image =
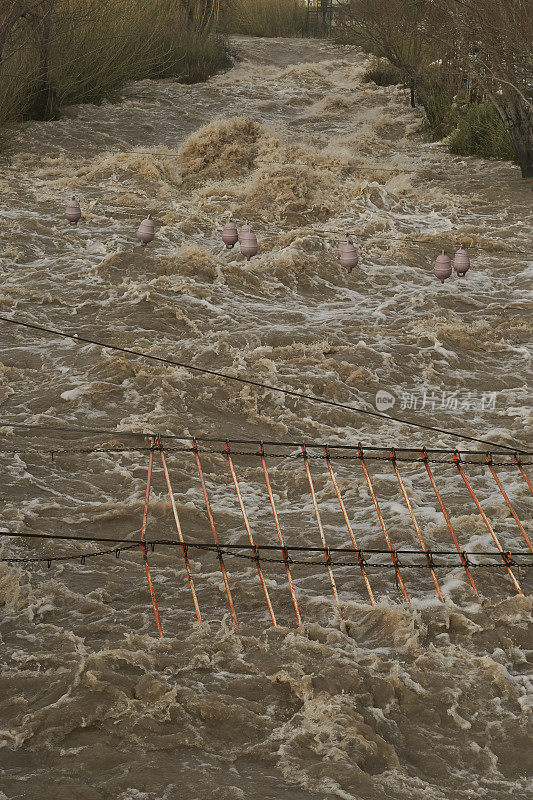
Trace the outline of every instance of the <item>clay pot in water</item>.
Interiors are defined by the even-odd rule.
[[[256,255],[258,251],[258,244],[256,235],[247,221],[242,227],[239,233],[239,240],[241,252],[249,262],[251,257]]]
[[[229,220],[225,225],[222,234],[222,239],[227,249],[232,249],[239,239],[239,236],[235,222],[233,220]]]
[[[458,276],[464,276],[468,270],[470,266],[470,260],[466,249],[462,244],[455,254],[454,258],[453,267]]]
[[[65,216],[66,218],[71,225],[76,225],[81,218],[82,214],[80,204],[74,196],[66,203]]]
[[[358,264],[358,253],[349,234],[346,234],[339,242],[338,250],[340,259],[341,266],[347,269],[349,274]]]
[[[152,241],[155,237],[155,226],[150,214],[146,219],[142,221],[137,231],[137,238],[143,247]]]
[[[443,250],[442,253],[437,256],[434,266],[434,274],[443,284],[445,279],[449,278],[452,272],[452,266],[450,257],[447,254],[445,250]]]

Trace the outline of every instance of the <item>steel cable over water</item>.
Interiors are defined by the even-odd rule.
[[[434,570],[434,564],[424,541],[409,498],[402,478],[399,471],[396,461],[395,451],[391,451],[391,459],[396,477],[409,512],[417,535],[426,559],[431,576],[434,582],[437,594],[440,600],[444,603],[444,598]]]
[[[328,573],[335,602],[339,607],[339,602],[336,584],[332,568],[332,564],[325,537],[318,505],[315,492],[311,474],[308,462],[305,444],[302,444],[302,450],[305,468],[311,496],[320,536],[324,551]]]
[[[382,531],[387,544],[388,550],[391,556],[395,570],[396,580],[401,589],[404,596],[408,602],[410,598],[406,589],[399,569],[400,565],[398,560],[397,551],[393,549],[391,541],[385,525],[380,507],[364,459],[363,447],[359,444],[358,454],[368,488],[373,501]]]
[[[142,539],[136,540],[108,537],[69,535],[0,530],[0,538],[5,537],[20,539],[35,539],[48,541],[97,542],[113,543],[113,547],[104,550],[58,556],[20,557],[0,557],[1,562],[9,563],[13,562],[44,563],[49,561],[64,560],[80,561],[81,559],[131,550],[144,546],[149,547],[153,553],[156,546],[176,548],[196,549],[214,553],[217,557],[220,550],[225,554],[253,561],[256,557],[254,550],[267,552],[286,551],[290,553],[324,553],[324,548],[309,546],[290,546],[237,544],[233,543],[217,544],[207,542],[185,541],[181,542],[171,539]],[[482,567],[501,568],[507,558],[531,558],[529,551],[493,551],[461,551],[466,557],[499,557],[503,555],[506,559],[487,564],[470,562],[471,567]],[[367,567],[394,568],[394,564],[370,563],[369,559],[375,555],[388,555],[390,550],[371,548],[359,548],[356,552],[364,557]],[[289,563],[316,566],[325,566],[324,560],[298,560],[289,556]],[[419,557],[426,554],[418,550],[399,549],[395,551],[398,555]],[[354,552],[352,548],[334,547],[325,549],[331,554],[350,554]],[[431,556],[456,556],[455,550],[430,550]],[[427,568],[427,563],[404,563],[401,568]],[[456,563],[435,564],[435,568],[455,568],[462,565],[460,561]],[[261,559],[272,563],[285,564],[284,555],[278,558]],[[359,561],[337,562],[337,566],[359,566]],[[516,564],[522,568],[533,567],[533,561]],[[240,550],[253,550],[249,555],[235,552]]]
[[[143,560],[155,617],[158,631],[160,638],[164,636],[156,598],[148,562],[145,537],[147,524],[149,498],[153,465],[153,452],[150,452],[145,498],[143,512],[141,532],[141,544]],[[114,553],[118,556],[119,550]]]
[[[533,545],[517,515],[494,469],[494,463],[491,454],[486,454],[485,458],[490,471],[493,476],[500,491],[510,511],[518,526],[520,531],[524,538],[531,552],[533,552]]]
[[[194,607],[198,622],[202,624],[202,618],[195,588],[191,569],[188,556],[188,551],[185,545],[180,521],[176,505],[168,468],[160,439],[159,438],[157,444],[159,450],[166,483],[178,537],[181,546],[183,558]]]
[[[60,455],[91,454],[116,454],[149,453],[152,448],[148,445],[143,447],[106,447],[38,448],[0,448],[0,454],[48,456],[53,460]],[[437,450],[424,447],[416,448],[416,452],[430,452],[446,453],[452,457],[455,452],[467,453],[478,457],[477,460],[461,458],[463,464],[480,465],[487,462],[486,457],[492,458],[492,452],[480,451]],[[306,444],[306,449],[315,448],[334,450],[353,450],[354,454],[335,455],[335,460],[356,460],[360,458],[355,453],[358,445],[325,444]],[[401,452],[411,451],[415,448],[390,447],[390,445],[372,446],[364,444],[365,460],[389,461],[391,456],[369,455],[366,451]],[[402,457],[396,455],[397,462],[414,463],[452,464],[454,459],[430,459],[423,456],[417,457],[412,456]],[[492,466],[504,467],[533,466],[533,461],[522,462],[513,458],[513,461],[501,462],[491,461]],[[127,436],[141,436],[148,439],[155,438],[155,434],[144,434],[116,431],[93,431],[97,433],[104,433],[119,438],[123,433]],[[270,452],[268,457],[298,460],[303,458],[302,453],[282,453]],[[15,423],[0,421],[0,427],[30,427],[45,431],[58,429],[48,426],[26,426]],[[178,453],[193,452],[193,447],[165,447],[165,453]],[[232,455],[256,457],[261,456],[258,451],[247,451],[231,449]],[[235,439],[213,439],[201,437],[194,437],[197,442],[228,442],[235,443]],[[275,447],[300,447],[302,446],[284,442],[262,442]],[[307,452],[307,460],[327,460],[328,456]],[[215,455],[225,455],[227,451],[203,447],[203,452]],[[158,440],[186,438],[163,434],[157,434]],[[62,432],[77,433],[77,428],[59,428]],[[503,457],[510,457],[514,454],[506,452],[498,454]],[[253,440],[246,440],[247,444],[259,444]],[[89,429],[78,429],[85,433],[93,432]],[[521,468],[522,475],[529,480]]]
[[[391,463],[421,546],[425,564],[400,563],[399,553],[414,555],[416,551],[398,551],[392,544],[365,461],[367,455],[362,445],[330,445],[344,453],[338,459],[359,459],[388,549],[378,553],[389,553],[392,564],[368,563],[368,556],[372,551],[358,548],[331,464],[331,452],[328,445],[321,445],[323,454],[308,454],[308,447],[321,447],[299,442],[300,453],[272,454],[286,458],[302,458],[318,527],[322,548],[287,548],[283,539],[267,468],[264,442],[260,441],[258,453],[230,450],[230,439],[203,438],[209,444],[224,443],[223,452],[208,448],[207,452],[225,454],[228,463],[252,551],[251,555],[236,551],[243,548],[220,545],[200,459],[198,439],[192,438],[191,447],[168,448],[169,452],[193,452],[214,542],[212,546],[184,541],[164,453],[162,438],[185,442],[188,438],[179,436],[40,425],[29,423],[12,423],[13,427],[92,435],[149,437],[149,447],[121,448],[64,448],[56,454],[83,452],[149,452],[149,465],[141,529],[140,545],[159,636],[164,636],[147,555],[146,529],[154,450],[159,450],[178,536],[177,544],[181,549],[198,622],[202,621],[188,557],[188,547],[214,551],[218,558],[233,623],[239,626],[224,560],[225,555],[249,559],[255,562],[273,627],[277,623],[261,568],[261,562],[284,563],[298,626],[301,618],[291,571],[292,564],[319,565],[325,562],[295,560],[290,554],[291,550],[323,553],[336,606],[341,609],[332,567],[359,566],[372,606],[375,602],[366,571],[368,567],[393,568],[397,585],[406,601],[410,600],[401,572],[403,568],[429,568],[439,600],[445,601],[435,572],[435,568],[456,566],[451,564],[437,564],[433,556],[449,551],[432,551],[426,546],[398,467],[398,461],[423,462],[463,567],[476,594],[477,588],[470,572],[472,566],[504,566],[517,592],[524,593],[511,568],[518,565],[511,554],[502,547],[461,467],[461,451],[454,449],[398,448],[398,452],[408,455],[399,458],[395,448],[390,448],[387,455],[377,455],[386,448],[375,445],[369,446],[369,459],[387,461]],[[429,467],[428,452],[451,455],[451,459],[431,459],[438,463],[455,464],[498,549],[502,562],[488,565],[474,564],[460,547]],[[497,450],[497,456],[513,460],[501,464],[517,466],[531,488],[521,456],[531,454],[524,450],[432,426],[405,420],[298,391],[274,386],[257,381],[113,345],[26,322],[0,317],[2,321],[64,338],[105,348],[237,382],[409,426],[481,443]],[[259,546],[254,542],[232,459],[233,454],[260,457],[279,542],[282,558],[266,558],[259,554],[266,546]],[[333,562],[330,554],[344,549],[330,549],[327,544],[309,464],[309,458],[324,458],[357,556],[356,562]],[[531,543],[494,469],[493,452],[463,451],[467,455],[476,457],[468,462],[488,466],[509,509],[531,551]],[[87,558],[114,552],[118,558],[122,549],[133,549],[136,544],[128,544],[123,547],[73,556],[49,556],[44,559],[7,557],[0,560],[15,563],[38,561],[54,562],[80,558],[82,565]],[[283,448],[295,447],[296,443],[270,442],[272,446]],[[236,444],[252,444],[253,440],[237,439]],[[0,421],[0,425],[10,426],[9,421]],[[14,454],[22,451],[15,449],[7,452]],[[54,450],[47,450],[49,454],[54,457]],[[150,542],[152,550],[157,542]]]
[[[328,469],[341,510],[353,545],[356,552],[359,553],[360,549],[353,532],[346,509],[339,490],[335,474],[332,467],[329,449],[326,445],[323,449]],[[375,606],[375,599],[366,573],[364,560],[360,557],[359,564],[362,575],[370,600],[372,606]]]
[[[238,622],[227,574],[223,559],[223,555],[218,542],[218,535],[216,529],[213,515],[201,464],[197,445],[194,439],[192,445],[198,473],[205,502],[210,525],[214,541],[227,596],[230,611],[235,625],[238,626]]]
[[[142,438],[148,440],[156,436],[163,440],[188,442],[191,438],[190,434],[186,436],[149,432],[92,428],[73,426],[68,427],[48,424],[25,423],[0,419],[0,427],[54,432],[81,435],[101,435],[118,438],[125,437]],[[398,453],[419,454],[418,457],[410,456],[402,458],[397,456],[397,460],[423,463],[426,459],[425,453],[446,454],[452,456],[457,452],[463,455],[477,456],[480,460],[472,461],[462,458],[462,463],[481,464],[488,451],[470,450],[451,448],[411,447],[387,444],[373,445],[364,443],[366,460],[389,460],[390,456],[373,456],[366,453],[383,451],[389,454],[392,448]],[[63,449],[55,448],[38,449],[0,448],[0,453],[27,453],[53,455],[73,453],[114,453],[149,452],[151,446],[141,447],[96,447]],[[505,447],[505,451],[491,450],[488,454],[514,459],[509,462],[493,462],[493,466],[532,466],[533,461],[522,461],[518,454],[533,456],[533,451],[508,449],[506,445],[494,445],[498,448]],[[225,445],[230,440],[232,444],[257,445],[257,440],[253,439],[220,438],[204,436],[194,436],[196,442]],[[351,444],[306,442],[306,448],[321,449],[326,447],[336,450],[356,452],[358,443]],[[282,448],[300,449],[302,442],[274,441],[261,439],[262,444]],[[270,453],[269,457],[302,458],[302,453],[288,454]],[[165,447],[165,452],[192,452],[192,447],[173,448]],[[245,452],[232,449],[233,455],[259,455],[258,451]],[[358,455],[335,455],[336,460],[345,459],[357,459]],[[308,455],[309,459],[326,459],[325,455]],[[430,463],[450,463],[446,460],[434,459],[428,459]],[[524,472],[523,474],[532,492],[533,487]],[[225,450],[207,452],[225,454]]]
[[[424,457],[424,464],[431,484],[450,533],[455,546],[463,564],[464,568],[473,590],[479,598],[479,594],[475,582],[471,574],[468,563],[468,559],[464,556],[451,523],[449,516],[436,485],[434,477],[427,458],[427,451],[424,449],[423,453]]]
[[[495,448],[502,448],[507,451],[525,454],[524,450],[477,437],[470,436],[462,433],[411,421],[343,403],[295,390],[286,389],[269,384],[211,369],[198,367],[188,363],[149,354],[140,351],[122,347],[92,339],[75,334],[70,334],[40,325],[0,315],[0,321],[10,324],[53,335],[73,341],[94,345],[115,351],[144,358],[172,366],[176,366],[195,372],[229,380],[321,404],[346,410],[355,413],[377,418],[420,429],[443,434],[449,437],[476,442]]]
[[[279,543],[282,550],[289,588],[296,616],[297,626],[301,626],[301,617],[294,587],[288,554],[288,550],[285,545],[280,526],[273,494],[272,490],[263,447],[263,441],[259,446],[259,451],[263,472],[265,479],[266,485]]]

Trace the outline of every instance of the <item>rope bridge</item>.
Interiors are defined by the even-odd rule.
[[[533,487],[524,468],[532,462],[524,462],[519,454],[506,451],[489,452],[418,448],[396,448],[282,442],[254,442],[250,440],[189,439],[151,434],[144,446],[132,447],[67,448],[54,450],[27,449],[2,449],[2,453],[46,455],[56,458],[64,454],[143,453],[148,455],[148,468],[139,538],[134,540],[8,531],[0,531],[2,537],[25,537],[51,541],[102,542],[108,545],[105,549],[66,555],[53,554],[40,557],[1,557],[0,561],[12,563],[46,563],[49,568],[55,562],[75,560],[85,564],[86,559],[115,554],[117,559],[123,551],[140,551],[159,636],[164,634],[149,557],[158,548],[178,548],[181,554],[191,601],[199,624],[203,619],[189,556],[192,550],[212,552],[217,560],[231,616],[235,625],[239,623],[225,562],[227,558],[244,559],[254,564],[263,597],[273,626],[277,626],[276,614],[263,572],[263,563],[282,564],[297,627],[302,623],[302,614],[293,575],[294,566],[322,566],[325,570],[335,605],[340,609],[335,571],[344,567],[355,568],[361,576],[369,602],[373,607],[376,602],[373,585],[375,569],[392,571],[396,587],[406,602],[411,600],[404,578],[405,570],[427,570],[439,600],[445,602],[438,571],[458,567],[463,570],[474,595],[479,598],[480,592],[473,573],[480,567],[505,571],[512,593],[523,594],[520,571],[533,565],[533,545],[496,470],[502,468],[513,470],[533,493]],[[293,459],[302,462],[320,546],[293,546],[287,544],[279,516],[267,461],[272,458]],[[496,549],[468,552],[462,547],[432,470],[433,463],[452,465],[464,485]],[[173,490],[166,454],[177,452],[191,454],[212,537],[210,542],[192,541],[185,537]],[[235,493],[247,541],[243,545],[220,542],[202,464],[203,454],[222,454],[227,464],[231,491]],[[336,461],[355,461],[360,464],[379,533],[386,545],[382,550],[364,547],[355,535],[335,471]],[[422,464],[439,510],[443,516],[453,549],[432,549],[427,546],[402,474],[405,462]],[[254,537],[234,462],[234,456],[256,457],[267,493],[271,516],[277,539],[276,544],[258,544]],[[417,549],[397,549],[383,515],[369,467],[371,461],[388,461],[409,516],[417,545]],[[510,551],[501,540],[482,506],[465,470],[469,465],[481,466],[488,471],[527,549]],[[313,477],[312,461],[322,462],[327,470],[325,474],[351,543],[350,547],[329,547]],[[148,513],[155,458],[162,467],[176,533],[176,539],[148,539]],[[166,446],[166,438],[183,442],[180,447]],[[272,451],[271,445],[283,452]]]

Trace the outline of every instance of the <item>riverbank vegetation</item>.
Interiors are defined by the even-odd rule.
[[[222,22],[223,30],[229,33],[269,37],[299,37],[305,35],[306,29],[306,6],[299,0],[227,0],[223,7],[222,16]]]
[[[530,0],[340,0],[336,18],[335,36],[342,42],[357,44],[377,58],[366,77],[381,84],[401,83],[409,89],[411,104],[423,106],[428,130],[435,140],[447,137],[452,152],[499,158],[512,158],[519,164],[524,177],[533,177],[533,36],[533,17]]]
[[[176,78],[185,82],[201,81],[229,64],[228,47],[217,28],[218,0],[65,0],[0,0],[0,124],[28,119],[54,119],[64,105],[85,102],[96,103],[111,97],[128,81],[145,78]]]

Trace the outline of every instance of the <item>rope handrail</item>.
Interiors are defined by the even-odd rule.
[[[298,553],[307,552],[325,554],[353,554],[353,548],[326,548],[306,546],[293,546],[237,544],[225,544],[205,542],[196,542],[167,539],[148,540],[144,537],[138,540],[117,539],[98,537],[87,537],[34,533],[20,533],[0,530],[0,536],[12,536],[20,538],[35,538],[47,540],[93,541],[113,543],[112,547],[102,550],[58,556],[52,555],[33,557],[1,556],[0,562],[17,563],[47,563],[70,560],[83,562],[87,558],[115,553],[117,559],[120,552],[141,548],[144,559],[147,546],[154,552],[156,546],[175,548],[195,549],[214,553],[219,557],[226,554],[256,562],[261,551],[283,551]],[[533,567],[533,561],[529,563],[516,562],[516,557],[523,558],[532,555],[527,551],[503,552],[497,551],[476,551],[468,553],[464,550],[461,555],[468,560],[469,567],[502,567],[501,559],[486,565],[472,562],[469,557],[480,556],[504,559],[504,564],[522,567]],[[427,555],[432,557],[432,568],[454,568],[463,566],[461,560],[457,563],[434,563],[433,556],[458,556],[454,550],[409,550],[397,549],[394,553],[405,556],[424,557],[424,563],[402,562],[402,568],[428,568]],[[358,561],[339,561],[334,564],[339,567],[360,566],[362,557],[366,567],[390,567],[395,568],[395,564],[372,563],[370,559],[374,555],[388,555],[390,550],[367,548],[358,548],[356,552],[358,556]],[[334,562],[321,560],[296,560],[289,558],[290,564],[309,566],[329,566]],[[286,557],[284,552],[281,558],[263,558],[260,560],[281,564],[286,563]],[[237,551],[252,550],[249,555]]]
[[[142,544],[141,540],[135,540],[123,538],[73,535],[65,534],[51,534],[28,532],[21,532],[6,530],[0,530],[0,537],[5,536],[19,538],[34,538],[48,540],[85,541],[124,544]],[[209,542],[180,541],[171,539],[162,539],[158,540],[145,540],[147,545],[152,544],[162,544],[179,547],[183,546],[204,549],[213,549],[216,553],[216,545]],[[254,544],[258,549],[276,551],[283,550],[301,552],[311,552],[324,553],[324,547],[272,545],[264,544],[260,545]],[[227,550],[252,549],[251,543],[226,543],[219,545]],[[471,551],[470,555],[490,557],[501,556],[501,552],[498,550]],[[332,553],[354,553],[354,547],[332,547],[327,549]],[[364,553],[377,554],[389,554],[389,550],[364,547]],[[423,551],[417,550],[397,549],[396,553],[406,555],[411,554],[419,556],[423,555]],[[457,555],[456,550],[439,550],[431,549],[432,555]],[[528,550],[514,551],[517,556],[532,556]]]
[[[65,448],[61,449],[47,448],[0,448],[0,454],[49,456],[53,461],[57,456],[79,454],[117,454],[150,453],[152,448],[147,447],[123,447]],[[446,451],[452,459],[431,459],[423,457],[397,457],[395,461],[407,463],[414,463],[453,464],[453,454],[457,452],[462,453],[469,452],[478,456],[477,460],[463,459],[461,463],[473,465],[483,466],[487,463],[486,459],[487,453],[480,451],[459,451],[452,450]],[[519,462],[520,466],[533,466],[533,461],[518,461],[513,457],[512,461],[503,462],[491,461],[492,466],[505,467],[516,466]],[[304,455],[300,452],[291,454],[270,452],[268,457],[295,460],[302,460]],[[193,447],[165,447],[165,453],[186,453],[194,452]],[[231,455],[259,457],[259,451],[245,451],[232,449]],[[359,455],[329,455],[331,460],[359,460]],[[389,461],[391,457],[384,455],[367,455],[366,460]],[[306,457],[310,460],[329,460],[325,455],[308,453]],[[323,445],[322,449],[330,449],[355,450],[355,447],[349,447],[333,445]],[[225,451],[203,448],[202,453],[225,456]],[[375,451],[397,450],[401,452],[403,448],[392,448],[382,447],[366,448]],[[512,453],[499,453],[503,457],[512,457]],[[284,443],[270,443],[274,446],[284,447]],[[429,452],[435,452],[423,447],[418,450]],[[307,447],[318,449],[319,445],[310,445]],[[197,442],[203,441],[196,438]]]
[[[130,437],[148,439],[155,437],[164,440],[190,442],[191,434],[182,436],[151,431],[151,432],[115,430],[74,426],[70,427],[42,424],[29,423],[0,419],[0,428],[7,427],[72,434],[102,435],[116,437]],[[388,444],[384,445],[364,445],[365,451],[389,451],[394,448],[397,453],[419,453],[424,450],[428,453],[453,455],[456,451],[463,455],[471,455],[484,458],[488,451],[468,450],[458,448],[406,447]],[[129,448],[90,448],[62,450],[48,448],[40,450],[27,451],[15,449],[0,449],[0,452],[40,452],[44,453],[79,452],[123,452],[148,451],[150,447]],[[195,442],[225,445],[228,441],[233,444],[257,445],[258,439],[237,439],[226,436],[222,437],[194,436]],[[327,447],[331,450],[356,450],[359,442],[348,444],[318,442],[310,442],[306,441],[306,448],[321,449]],[[533,451],[521,450],[514,451],[504,445],[496,445],[496,449],[492,448],[490,454],[504,457],[512,457],[516,452],[526,456],[533,456]],[[284,448],[300,448],[302,442],[266,440],[261,438],[263,445]],[[181,448],[184,453],[192,448]],[[165,447],[165,452],[169,452],[173,449]],[[502,452],[499,447],[507,447]],[[277,454],[270,453],[274,458]],[[256,455],[257,451],[249,455]]]
[[[479,443],[495,448],[524,454],[523,450],[514,446],[509,446],[466,434],[400,418],[325,398],[295,390],[287,389],[236,375],[207,368],[199,367],[188,363],[149,354],[130,348],[126,348],[75,334],[69,334],[52,328],[7,317],[1,315],[0,321],[44,333],[50,334],[79,343],[89,344],[115,351],[147,359],[172,366],[176,366],[190,371],[228,380],[284,394],[290,396],[368,416],[424,430],[435,432],[451,437]]]

